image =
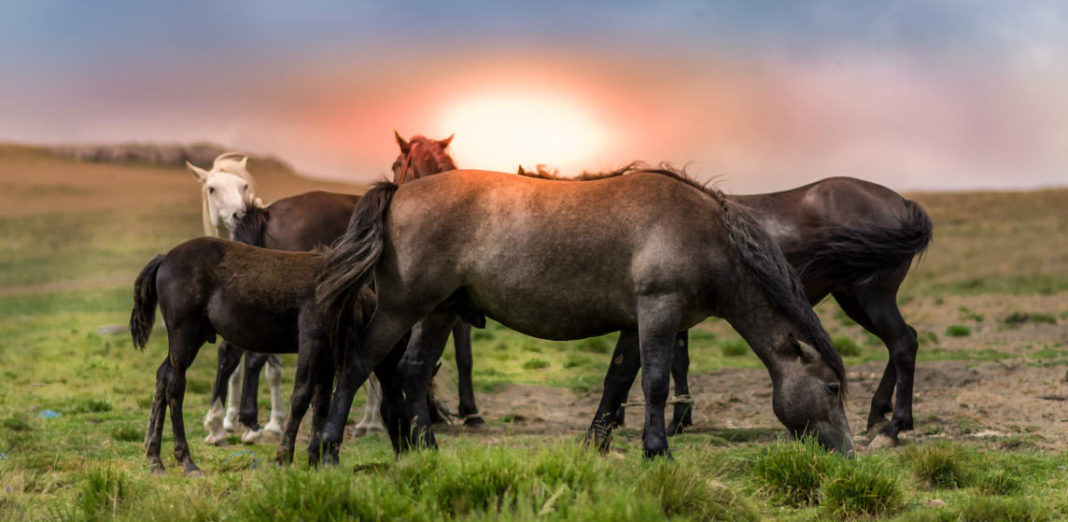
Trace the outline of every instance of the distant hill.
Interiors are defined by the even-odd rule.
[[[240,150],[210,143],[176,144],[132,143],[120,143],[118,144],[91,144],[55,146],[47,148],[54,154],[80,161],[108,163],[140,163],[164,166],[183,167],[186,161],[208,169],[216,157],[225,152],[241,152]],[[262,165],[287,170],[293,170],[288,164],[273,156],[257,156],[249,154],[249,157]]]

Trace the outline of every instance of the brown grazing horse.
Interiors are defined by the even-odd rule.
[[[321,431],[333,385],[336,363],[315,305],[315,279],[323,260],[321,254],[286,252],[257,248],[226,240],[204,237],[185,242],[150,261],[136,279],[130,329],[134,346],[143,350],[151,333],[158,303],[167,328],[169,352],[158,370],[146,441],[147,456],[154,473],[164,471],[160,453],[166,405],[170,407],[175,441],[174,455],[187,475],[200,475],[185,436],[182,407],[186,384],[186,372],[204,342],[214,342],[217,335],[238,346],[253,347],[261,353],[298,353],[297,375],[290,410],[278,456],[280,462],[290,462],[298,427],[314,395],[312,448],[319,449],[317,434]],[[360,328],[374,311],[374,294],[366,287],[354,289],[346,320],[351,328]],[[382,382],[395,386],[395,369],[386,364],[377,375]],[[401,426],[405,418],[394,409],[388,412],[387,425]],[[308,460],[317,462],[319,454],[312,450]]]
[[[913,429],[912,396],[915,361],[918,345],[915,330],[905,322],[897,305],[897,292],[914,258],[925,250],[931,240],[932,226],[930,219],[919,205],[880,185],[853,178],[838,177],[821,180],[798,188],[775,193],[727,196],[730,200],[745,206],[773,239],[797,272],[809,302],[814,305],[831,294],[850,318],[883,340],[891,355],[871,403],[866,429],[880,427],[882,433],[896,439],[899,431]],[[684,331],[678,337],[672,370],[677,396],[688,395],[688,338]],[[606,394],[610,387],[626,386],[624,390],[611,392],[626,394],[637,372],[637,367],[613,365],[605,382]],[[676,433],[692,422],[689,405],[676,405],[668,433]],[[618,171],[605,174],[583,174],[573,180],[588,180],[617,175],[634,167],[629,165]],[[563,180],[570,179],[523,171],[520,167],[520,175]],[[884,416],[892,411],[893,415],[888,424]],[[897,391],[896,405],[892,401],[895,387]],[[622,410],[615,420],[622,422]]]
[[[714,314],[725,318],[742,334],[768,368],[773,384],[773,411],[793,434],[812,433],[826,446],[850,455],[854,447],[843,403],[845,369],[778,247],[744,208],[672,171],[644,170],[586,183],[559,183],[487,171],[457,171],[400,185],[380,183],[358,202],[348,231],[328,252],[316,294],[328,332],[343,331],[353,290],[374,280],[379,303],[371,322],[357,335],[333,335],[344,346],[344,359],[323,434],[324,458],[336,463],[344,427],[355,391],[395,348],[397,340],[415,326],[400,368],[407,407],[416,420],[412,435],[417,445],[435,446],[425,401],[411,400],[422,395],[457,315],[476,324],[488,316],[521,333],[551,340],[579,339],[615,331],[639,353],[647,407],[643,443],[646,457],[668,454],[664,414],[675,334]],[[603,400],[590,432],[599,445],[606,446],[610,426],[602,421],[619,407],[620,396]]]

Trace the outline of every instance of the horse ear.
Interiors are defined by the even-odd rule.
[[[395,137],[398,145],[400,149],[403,154],[408,154],[410,150],[410,145],[395,129]]]
[[[455,135],[454,133],[448,137],[442,140],[438,140],[438,143],[443,149],[448,147],[450,144]]]
[[[526,172],[521,164],[518,167],[517,174],[522,175],[526,175]]]
[[[241,166],[247,170],[248,156],[244,156],[240,162]]]
[[[802,340],[795,338],[791,333],[791,340],[798,350],[799,355],[803,362],[808,363],[819,362],[822,358],[820,354],[816,348],[810,344]]]
[[[188,161],[186,161],[186,165],[189,170],[193,172],[194,176],[202,183],[206,181],[208,177],[209,173],[203,169],[196,166],[192,164]]]

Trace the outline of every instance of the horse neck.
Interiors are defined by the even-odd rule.
[[[796,336],[803,330],[772,304],[770,300],[761,290],[754,288],[736,288],[731,294],[730,299],[722,303],[719,312],[743,338],[768,369],[775,384],[779,382],[785,363],[792,358],[791,354],[783,352],[780,348],[786,346],[788,337],[792,334]]]

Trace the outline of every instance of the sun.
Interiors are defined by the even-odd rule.
[[[467,96],[450,104],[440,113],[438,127],[456,133],[452,154],[462,167],[513,172],[519,164],[529,167],[539,164],[548,164],[560,168],[561,173],[574,173],[590,166],[589,162],[603,154],[611,140],[610,132],[598,119],[589,105],[563,95],[518,90],[505,92],[500,91]]]

